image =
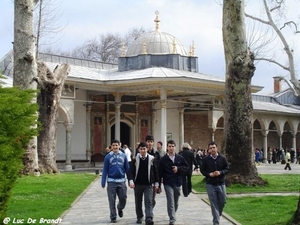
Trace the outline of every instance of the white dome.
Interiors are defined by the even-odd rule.
[[[150,33],[148,33],[143,35],[133,42],[133,44],[129,47],[128,48],[126,55],[127,57],[136,56],[142,54],[144,54],[143,45],[146,44],[146,54],[158,55],[173,54],[178,54],[184,56],[188,56],[186,49],[184,47],[179,40],[172,35],[169,34],[164,32],[154,31]],[[173,49],[175,45],[175,51],[174,53]]]

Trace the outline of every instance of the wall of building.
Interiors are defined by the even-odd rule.
[[[185,112],[184,119],[184,142],[188,142],[190,144],[192,148],[206,148],[210,140],[211,142],[211,136],[210,132],[208,128],[208,117],[206,112],[204,113],[189,113]]]
[[[86,107],[84,106],[86,98],[86,91],[82,90],[76,90],[76,100],[74,106],[74,113],[75,111],[74,120],[74,124],[72,130],[71,144],[72,152],[72,160],[77,159],[81,160],[86,159],[86,122]],[[58,125],[57,138],[57,160],[66,160],[66,131],[65,127],[63,123],[65,122],[60,112],[58,120],[59,121]]]

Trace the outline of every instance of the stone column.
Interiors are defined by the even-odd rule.
[[[116,103],[115,105],[116,109],[115,114],[115,139],[119,140],[120,142],[120,109],[121,105],[120,103]]]
[[[211,141],[215,141],[215,133],[214,129],[212,129],[211,136]]]
[[[134,148],[132,149],[135,157],[136,154],[136,147],[135,143],[140,141],[140,131],[139,127],[140,129],[139,122],[139,104],[137,103],[134,105],[136,106],[135,121],[135,131],[136,131],[135,133]]]
[[[108,147],[111,143],[111,128],[109,120],[110,119],[109,108],[109,103],[107,103],[106,106],[106,118],[105,116],[106,120],[105,119],[106,127],[106,139],[107,145]]]
[[[179,111],[179,121],[180,119],[179,124],[179,146],[177,147],[181,148],[182,144],[183,146],[184,140],[184,108],[180,108]]]
[[[91,110],[92,104],[88,103],[87,105],[86,103],[86,159],[89,160],[90,160],[91,152],[91,121],[90,123],[91,119]]]
[[[71,134],[72,128],[74,124],[72,123],[64,123],[66,130],[66,160],[65,169],[66,171],[70,171],[72,170],[71,159],[72,150],[71,147]]]
[[[293,131],[292,134],[292,148],[296,151],[297,150],[296,145],[296,135]]]
[[[262,131],[261,132],[263,136],[263,162],[266,163],[267,163],[268,159],[267,160],[268,148],[267,142],[268,144],[267,136],[269,132],[270,131],[264,130]]]
[[[280,135],[279,138],[279,147],[281,151],[283,149],[282,144],[282,135]]]
[[[163,88],[162,87],[160,92],[161,108],[161,139],[164,145],[167,146],[166,140],[167,128],[167,100],[166,102],[167,98],[166,90]]]

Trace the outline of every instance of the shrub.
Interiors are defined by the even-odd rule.
[[[8,200],[10,196],[12,187],[15,183],[19,173],[23,166],[22,161],[23,156],[30,139],[37,135],[36,122],[37,124],[37,104],[32,103],[32,99],[35,97],[36,91],[30,90],[20,90],[17,88],[4,88],[0,86],[0,179],[0,221],[3,221],[6,215]]]

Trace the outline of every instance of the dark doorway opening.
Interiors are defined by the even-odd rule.
[[[131,138],[130,137],[130,129],[131,129],[126,123],[122,122],[120,124],[120,140],[118,140],[122,143],[122,147],[125,144],[129,146],[129,147],[133,147],[129,145],[131,144],[130,142]],[[111,128],[111,141],[115,139],[115,123]]]

